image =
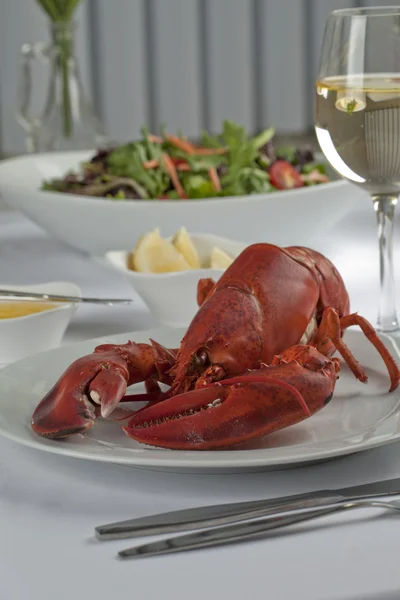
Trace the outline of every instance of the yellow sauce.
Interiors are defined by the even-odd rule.
[[[25,316],[32,314],[41,312],[52,309],[56,307],[55,303],[42,302],[38,301],[0,301],[0,319],[15,318]]]

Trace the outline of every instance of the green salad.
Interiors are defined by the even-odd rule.
[[[140,140],[110,148],[99,149],[90,161],[83,163],[79,172],[69,172],[62,178],[43,182],[42,189],[66,193],[107,198],[117,200],[189,200],[265,193],[329,182],[325,165],[315,159],[314,153],[309,148],[275,147],[274,140],[275,131],[271,127],[254,136],[248,136],[243,127],[226,119],[220,135],[214,135],[204,132],[200,143],[193,143],[182,135],[172,135],[165,132],[160,135],[155,135],[142,128]]]

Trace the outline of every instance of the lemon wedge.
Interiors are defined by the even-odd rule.
[[[172,243],[162,238],[158,228],[141,237],[131,258],[130,264],[134,271],[145,273],[165,273],[190,269],[190,265],[185,258]]]
[[[211,253],[210,260],[210,267],[214,269],[225,269],[229,267],[232,263],[234,259],[227,253],[218,247],[214,247]]]
[[[181,227],[181,229],[173,236],[172,243],[175,247],[183,256],[192,269],[200,269],[201,267],[199,256],[197,251],[185,227]]]

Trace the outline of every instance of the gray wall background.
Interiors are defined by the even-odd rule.
[[[77,13],[76,55],[79,62],[85,89],[105,125],[108,134],[114,141],[126,141],[135,137],[143,123],[156,133],[163,122],[171,132],[181,128],[188,136],[197,136],[204,127],[217,132],[223,119],[229,118],[243,124],[250,133],[273,124],[280,134],[302,134],[312,131],[313,86],[326,16],[334,9],[356,6],[397,5],[388,0],[84,0]],[[19,79],[19,49],[24,41],[48,41],[48,25],[46,17],[34,0],[0,0],[0,153],[12,154],[25,152],[24,132],[15,117],[17,88]],[[34,101],[34,113],[43,102],[47,79],[46,66],[36,65],[33,76],[39,83]]]

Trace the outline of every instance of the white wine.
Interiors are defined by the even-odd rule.
[[[317,137],[322,150],[333,168],[346,178],[372,192],[400,194],[400,73],[388,73],[386,74],[365,74],[325,78],[317,82],[315,97],[315,120]]]

